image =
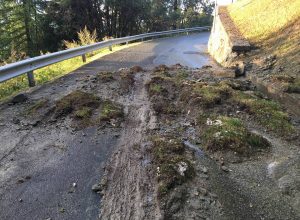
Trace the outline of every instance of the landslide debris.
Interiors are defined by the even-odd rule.
[[[146,85],[152,108],[156,115],[159,123],[158,128],[149,132],[152,145],[151,151],[153,159],[153,169],[157,174],[158,199],[162,213],[164,219],[203,219],[207,218],[224,219],[230,219],[245,215],[255,218],[259,216],[258,211],[254,209],[243,214],[236,210],[228,210],[242,208],[242,204],[238,204],[234,201],[238,198],[246,203],[261,202],[249,200],[247,190],[241,189],[239,193],[233,191],[235,186],[229,186],[231,181],[242,181],[225,177],[223,173],[229,174],[233,172],[231,164],[235,164],[236,169],[243,169],[244,164],[249,163],[253,165],[252,169],[257,169],[265,157],[272,153],[274,142],[267,138],[265,132],[272,137],[279,137],[283,140],[289,140],[296,145],[299,138],[299,130],[297,126],[281,105],[274,101],[267,98],[257,90],[255,86],[249,81],[232,77],[215,76],[213,72],[204,69],[193,71],[182,68],[159,66],[153,71],[151,79]],[[270,204],[275,205],[278,193],[276,188],[272,188]],[[266,212],[268,216],[283,216],[274,209],[270,208]],[[285,198],[281,201],[285,209],[289,202]],[[258,189],[252,193],[267,195]],[[227,182],[223,186],[218,184],[222,181]],[[233,193],[228,197],[226,191]],[[258,178],[266,178],[262,176]]]

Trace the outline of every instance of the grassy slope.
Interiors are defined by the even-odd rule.
[[[230,16],[242,34],[253,44],[262,48],[261,55],[268,55],[272,54],[277,56],[277,67],[283,67],[284,71],[282,72],[274,72],[274,74],[287,75],[296,77],[295,85],[300,83],[299,68],[300,70],[300,48],[299,44],[300,40],[300,0],[241,0],[227,7]]]
[[[67,60],[61,62],[35,71],[35,77],[37,84],[42,84],[49,81],[57,78],[67,74],[84,65],[97,59],[114,52],[128,47],[137,45],[139,43],[134,43],[128,45],[118,46],[114,46],[114,51],[110,52],[108,48],[100,50],[97,54],[91,57],[87,57],[87,62],[83,64],[81,57],[77,57]],[[26,74],[0,84],[0,100],[2,100],[28,88],[28,83]]]
[[[300,0],[241,0],[233,4],[228,7],[229,14],[243,35],[251,41],[254,42],[259,42],[268,38],[270,35],[279,31],[284,27],[298,19],[300,15]]]

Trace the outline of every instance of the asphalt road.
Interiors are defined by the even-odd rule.
[[[85,219],[97,219],[98,211],[101,198],[91,190],[92,185],[98,182],[103,174],[103,166],[113,151],[118,139],[118,130],[110,130],[100,134],[94,127],[80,132],[74,132],[68,127],[68,123],[52,124],[36,127],[31,125],[32,122],[24,121],[20,115],[29,107],[22,104],[11,106],[4,102],[0,107],[0,219],[3,220],[64,219],[80,220]],[[197,68],[213,62],[207,54],[206,49],[209,33],[200,33],[184,36],[152,40],[106,56],[80,68],[72,73],[55,81],[42,86],[29,93],[30,100],[32,101],[44,98],[54,101],[74,90],[81,88],[81,82],[86,76],[95,74],[100,71],[112,71],[137,65],[148,69],[160,64],[170,65],[179,63],[182,65]],[[71,186],[76,182],[76,187]]]

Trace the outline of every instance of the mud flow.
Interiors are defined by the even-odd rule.
[[[26,94],[27,99],[16,103],[8,101],[0,106],[1,115],[0,120],[1,154],[0,163],[0,219],[45,219],[199,219],[300,219],[299,119],[285,111],[281,105],[265,96],[249,81],[243,78],[236,78],[235,73],[230,70],[206,66],[200,69],[188,69],[180,65],[168,66],[161,65],[153,69],[145,70],[138,66],[113,72],[103,72],[78,76],[73,83],[60,87],[55,84],[64,85],[64,78],[46,86],[43,95],[38,91]]]

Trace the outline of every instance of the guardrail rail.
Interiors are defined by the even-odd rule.
[[[4,82],[11,79],[24,74],[27,74],[30,88],[36,85],[34,78],[33,71],[71,58],[82,56],[83,62],[86,62],[86,58],[85,54],[107,47],[111,50],[113,45],[121,44],[139,40],[144,40],[150,38],[168,35],[192,32],[210,30],[211,26],[206,26],[204,27],[198,27],[182,29],[173,30],[160,32],[154,32],[120,38],[113,39],[97,43],[90,45],[78,47],[44,55],[39,56],[14,63],[9,64],[0,67],[0,83]]]

